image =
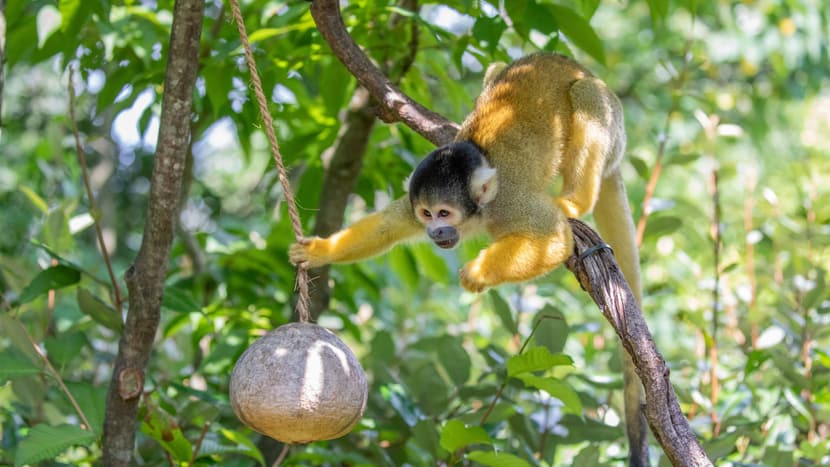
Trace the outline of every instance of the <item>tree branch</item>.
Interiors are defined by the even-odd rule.
[[[161,112],[160,128],[153,168],[147,215],[142,245],[134,263],[128,270],[125,277],[129,292],[129,308],[117,355],[107,398],[102,464],[109,466],[126,466],[130,464],[134,449],[137,407],[143,390],[144,376],[160,318],[160,310],[181,190],[181,184],[189,138],[193,91],[198,67],[198,56],[204,9],[204,0],[178,0],[175,4]]]
[[[342,18],[338,0],[312,0],[311,13],[319,31],[334,53],[349,71],[380,105],[379,116],[384,122],[389,123],[400,121],[436,145],[442,145],[451,142],[458,131],[458,125],[414,101],[394,85],[372,62],[349,35]]]
[[[589,248],[604,244],[601,238],[583,222],[569,218],[574,236],[575,251],[565,264],[575,275],[583,288],[589,293],[620,338],[623,346],[634,361],[637,373],[643,383],[646,395],[645,414],[652,431],[672,464],[676,466],[712,466],[711,461],[707,457],[681,410],[675,393],[669,379],[669,370],[654,343],[642,313],[610,249],[604,248],[588,253],[581,261],[580,258]]]

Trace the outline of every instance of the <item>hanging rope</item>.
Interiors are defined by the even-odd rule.
[[[239,6],[238,0],[229,0],[235,22],[237,26],[245,54],[247,65],[249,69],[259,110],[277,167],[295,237],[298,242],[303,238],[302,227],[295,201],[280,152],[273,125],[273,121],[268,111],[267,102],[256,66],[246,30]],[[300,322],[310,322],[308,308],[309,301],[308,278],[308,272],[304,267],[298,266],[296,284],[299,294],[296,309]]]

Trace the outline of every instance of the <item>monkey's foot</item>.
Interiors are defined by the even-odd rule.
[[[480,264],[475,260],[466,264],[459,272],[459,277],[461,285],[467,290],[471,292],[481,292],[489,286],[491,285],[485,279],[482,274]]]
[[[568,198],[560,197],[555,200],[555,202],[559,208],[567,218],[579,218],[583,212],[575,202]]]

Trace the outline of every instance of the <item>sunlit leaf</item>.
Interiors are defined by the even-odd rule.
[[[564,404],[563,411],[578,415],[582,414],[582,406],[578,395],[568,384],[556,378],[550,377],[540,377],[528,374],[522,374],[515,377],[526,383],[525,385],[539,389],[560,400]]]
[[[572,359],[566,355],[558,354],[551,354],[547,347],[537,346],[528,349],[522,354],[512,356],[507,362],[507,371],[509,377],[514,377],[523,373],[533,372],[547,370],[555,366],[568,365],[572,365]]]
[[[459,420],[455,419],[448,421],[441,430],[440,440],[440,444],[442,448],[452,453],[459,449],[472,444],[492,444],[491,438],[481,427],[475,426],[468,426]]]
[[[55,457],[71,446],[87,446],[97,438],[93,432],[80,428],[79,426],[66,424],[54,426],[40,424],[33,427],[28,434],[20,443],[15,454],[15,465],[34,464]]]
[[[606,60],[603,43],[595,31],[585,19],[573,10],[567,7],[559,5],[551,5],[550,7],[562,32],[576,44],[580,48],[586,52],[599,62],[604,64]]]
[[[221,429],[220,432],[224,437],[235,444],[236,452],[245,455],[254,459],[261,465],[265,465],[264,457],[256,445],[249,436],[229,429]],[[205,454],[209,454],[206,449]]]
[[[469,453],[466,457],[475,462],[484,465],[494,467],[527,467],[531,465],[526,461],[515,455],[503,452],[491,451],[474,451]]]

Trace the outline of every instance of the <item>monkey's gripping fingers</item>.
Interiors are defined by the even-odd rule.
[[[289,260],[293,265],[308,268],[318,267],[330,263],[324,246],[325,240],[318,237],[305,237],[290,246],[288,252]]]

